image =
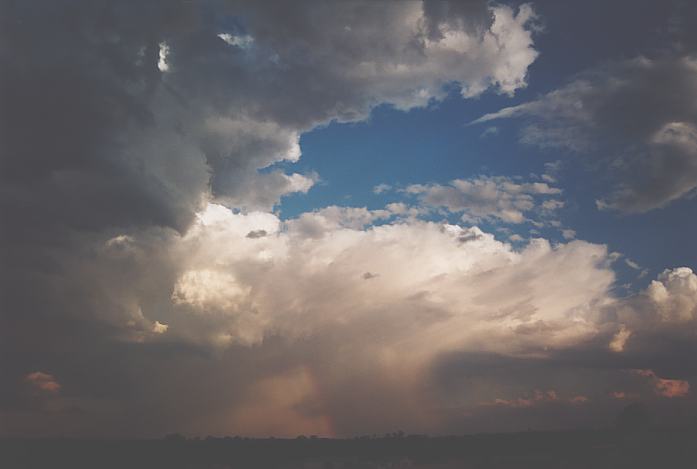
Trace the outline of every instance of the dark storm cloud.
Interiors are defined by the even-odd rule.
[[[340,431],[356,431],[362,423],[338,409],[351,400],[342,387],[353,383],[367,399],[376,388],[332,377],[332,369],[318,358],[334,345],[321,341],[321,348],[273,340],[274,330],[260,329],[268,337],[254,348],[231,344],[233,338],[257,341],[254,304],[237,304],[215,289],[231,294],[235,282],[211,270],[195,269],[188,255],[198,238],[180,244],[193,225],[206,231],[197,214],[212,200],[241,210],[270,209],[284,194],[308,191],[318,176],[258,170],[284,160],[292,162],[300,158],[299,134],[332,120],[363,120],[374,106],[386,102],[405,110],[444,96],[443,85],[458,81],[467,97],[492,88],[507,95],[524,86],[527,68],[536,57],[527,23],[534,17],[530,8],[493,7],[484,1],[445,3],[318,2],[263,4],[255,2],[26,2],[6,0],[0,3],[0,102],[0,239],[2,243],[0,375],[0,410],[3,434],[156,435],[175,430],[204,433],[296,431],[287,422],[299,422],[300,428],[334,431],[316,416],[323,403],[337,415]],[[395,417],[409,400],[409,391],[398,392],[401,380],[386,381],[379,370],[359,363],[346,376],[360,381],[362,372],[374,376],[386,409]],[[242,243],[264,243],[272,229],[252,221],[238,241],[247,253],[256,251]],[[278,415],[271,418],[255,406],[254,393],[261,393]],[[236,273],[264,282],[245,258]],[[284,402],[278,388],[299,388],[300,394]],[[195,289],[215,280],[212,296]],[[270,421],[268,428],[250,426],[263,415]],[[201,304],[218,308],[210,314],[196,310]],[[214,245],[220,254],[230,238]],[[252,310],[249,319],[234,308]],[[29,392],[34,387],[54,390],[41,393]]]
[[[478,33],[481,33],[491,26],[494,18],[492,12],[488,7],[487,3],[476,0],[465,0],[457,2],[447,2],[435,0],[436,1],[425,1],[423,6],[426,26],[429,37],[434,38],[443,38],[443,30],[448,28],[457,29],[462,29],[473,30]]]

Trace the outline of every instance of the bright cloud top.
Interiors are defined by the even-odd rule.
[[[354,209],[329,208],[282,224],[276,217],[265,213],[235,214],[221,206],[210,205],[183,240],[179,249],[188,253],[172,297],[175,304],[195,315],[215,315],[224,323],[216,326],[211,339],[250,344],[261,342],[266,335],[280,334],[295,337],[319,333],[324,329],[350,327],[354,324],[369,322],[385,330],[379,347],[398,347],[431,355],[441,349],[476,349],[513,353],[569,346],[595,332],[594,310],[601,305],[614,278],[604,247],[579,241],[554,247],[540,238],[519,253],[480,229],[420,221],[403,221],[361,229],[371,215],[356,226]],[[262,230],[266,236],[249,238],[248,234]]]

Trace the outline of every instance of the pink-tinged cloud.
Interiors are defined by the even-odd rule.
[[[27,374],[24,378],[26,381],[31,384],[34,388],[45,392],[54,393],[58,392],[61,388],[61,385],[57,381],[53,375],[39,371],[38,371]]]
[[[581,404],[586,403],[589,401],[588,397],[582,395],[578,395],[569,399],[569,402],[573,404]]]
[[[664,397],[668,397],[669,398],[686,396],[689,392],[690,387],[688,382],[683,380],[659,379],[655,382],[655,389],[658,394]]]
[[[614,391],[610,393],[610,397],[614,398],[615,399],[625,399],[629,397],[629,395],[623,391]]]
[[[657,376],[653,370],[647,369],[636,369],[631,372],[643,377],[649,378],[653,384],[654,390],[660,396],[669,398],[682,397],[686,396],[689,392],[690,387],[689,382],[684,380],[670,379],[664,379]]]

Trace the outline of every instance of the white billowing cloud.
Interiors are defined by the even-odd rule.
[[[540,182],[528,183],[519,183],[507,177],[481,177],[472,179],[457,179],[447,185],[435,184],[423,185],[419,184],[408,186],[405,192],[418,195],[422,205],[438,208],[442,207],[451,212],[462,213],[462,220],[469,222],[477,222],[483,220],[496,220],[508,223],[521,223],[527,221],[531,212],[537,208],[545,212],[550,212],[562,207],[564,202],[554,199],[548,199],[541,202],[535,198],[555,196],[560,194],[561,190]]]
[[[619,325],[609,344],[610,351],[625,352],[629,344],[637,343],[637,348],[641,349],[641,342],[651,336],[657,334],[667,337],[679,337],[684,334],[691,335],[697,322],[697,276],[689,267],[680,267],[665,270],[643,290],[636,294],[619,300],[609,306],[611,322]]]
[[[665,271],[659,275],[657,280],[653,280],[647,288],[646,293],[649,300],[662,320],[670,322],[685,322],[697,319],[697,277],[690,268],[682,267]]]
[[[413,355],[425,358],[445,350],[466,349],[507,353],[541,351],[548,347],[568,347],[596,333],[595,309],[605,303],[613,279],[605,247],[577,241],[555,247],[540,238],[518,251],[479,229],[414,220],[364,227],[391,214],[356,208],[331,207],[282,223],[269,213],[237,214],[212,203],[176,249],[186,253],[172,299],[178,314],[167,320],[174,332],[181,330],[176,321],[186,321],[188,331],[216,345],[234,343],[253,344],[275,334],[295,338],[325,333],[356,334],[367,326],[381,337],[376,342],[359,334],[351,339],[388,355],[407,345]],[[247,233],[262,229],[267,235],[250,239]]]
[[[494,83],[502,93],[513,94],[517,89],[527,86],[525,81],[527,68],[537,57],[537,52],[532,48],[533,42],[530,32],[523,27],[536,17],[530,5],[524,3],[516,13],[508,6],[500,6],[493,8],[493,21],[490,31],[485,32],[482,38],[478,40],[463,29],[446,29],[437,41],[426,40],[426,51],[439,61],[450,62],[455,54],[461,54],[469,58],[474,63],[479,65],[473,68],[487,69],[497,62],[491,70],[491,77],[477,76],[477,72],[470,71],[462,62],[456,73],[463,78],[461,82],[465,84],[463,91],[464,97],[475,96],[481,93]]]
[[[157,68],[162,72],[167,72],[169,69],[169,65],[167,62],[167,58],[169,54],[170,49],[167,43],[161,42],[159,45],[158,59]]]
[[[609,344],[609,349],[614,352],[620,352],[624,351],[625,345],[633,333],[623,325],[620,325],[620,328],[614,336]]]
[[[155,322],[153,326],[152,331],[157,334],[163,334],[168,330],[169,326],[166,324],[160,323],[159,321],[155,321]]]
[[[594,155],[617,180],[615,188],[597,202],[598,208],[633,213],[639,213],[663,207],[675,200],[688,196],[697,188],[697,89],[697,59],[693,56],[652,58],[643,57],[619,62],[585,72],[573,81],[539,99],[482,116],[473,123],[483,123],[506,118],[524,118],[526,123],[521,132],[521,142],[545,148],[565,149],[572,152]]]
[[[187,304],[193,306],[195,311],[205,312],[211,309],[222,309],[234,313],[238,304],[236,300],[248,294],[248,290],[240,286],[235,277],[228,273],[212,270],[187,270],[180,278],[175,285],[172,299],[175,304]]]

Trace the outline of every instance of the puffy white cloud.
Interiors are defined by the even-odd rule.
[[[646,290],[646,296],[662,320],[670,322],[683,322],[697,319],[697,277],[690,268],[683,267],[665,271],[659,275],[657,280],[652,281]]]
[[[617,299],[607,307],[610,314],[607,318],[616,330],[609,344],[610,351],[627,353],[630,344],[636,353],[646,346],[646,342],[661,337],[666,340],[689,338],[693,335],[697,321],[697,277],[689,267],[680,267],[672,269],[666,269],[642,291],[626,298]]]
[[[166,42],[161,42],[159,45],[159,51],[158,53],[159,57],[157,65],[158,69],[162,72],[166,72],[169,70],[169,66],[167,62],[167,58],[169,54],[170,49]]]
[[[152,331],[157,334],[163,334],[168,330],[169,326],[166,324],[160,323],[159,321],[155,321],[155,322],[153,326]]]
[[[623,325],[620,325],[620,328],[614,336],[609,344],[609,348],[614,352],[620,352],[624,351],[625,345],[633,333]]]
[[[549,213],[563,206],[563,202],[556,199],[548,199],[540,202],[537,198],[555,196],[560,194],[561,190],[542,182],[524,183],[517,182],[510,178],[500,177],[481,177],[470,179],[456,179],[447,185],[435,184],[418,184],[407,187],[406,192],[412,194],[417,194],[421,203],[426,206],[435,207],[442,207],[452,212],[461,213],[463,221],[476,222],[483,220],[497,220],[509,223],[521,223],[528,220],[527,216],[536,209],[543,212]]]

